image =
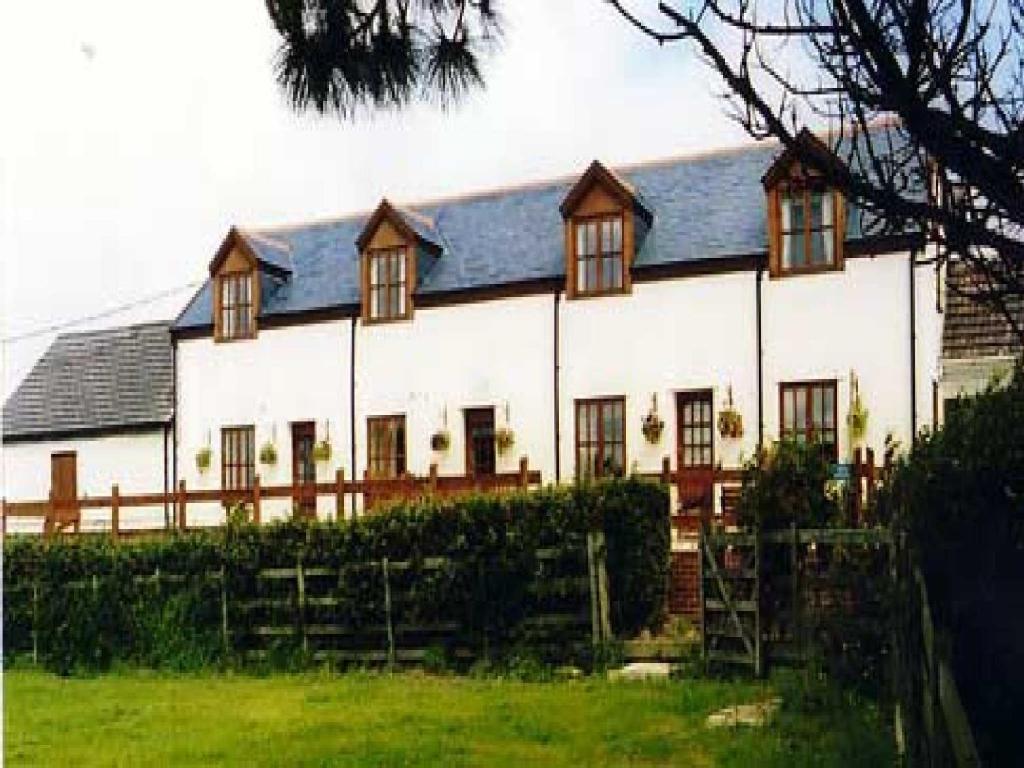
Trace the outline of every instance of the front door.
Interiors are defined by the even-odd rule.
[[[292,482],[295,489],[295,502],[296,513],[305,517],[316,517],[316,468],[313,454],[315,439],[315,424],[311,422],[292,423]]]
[[[75,452],[63,452],[51,454],[51,490],[55,515],[58,526],[63,527],[69,523],[77,525],[78,519],[77,468],[77,456]]]
[[[495,430],[494,409],[489,407],[466,409],[465,416],[466,474],[473,476],[484,476],[496,474],[495,444]]]
[[[711,389],[677,393],[677,460],[679,483],[680,512],[710,514],[713,506],[714,457],[714,435],[713,403]]]

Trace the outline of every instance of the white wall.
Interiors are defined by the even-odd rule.
[[[334,453],[330,464],[317,467],[321,483],[332,480],[336,467],[360,479],[367,465],[367,417],[403,414],[407,417],[407,471],[423,476],[434,462],[442,475],[465,473],[464,408],[494,406],[497,426],[509,425],[516,435],[516,446],[499,460],[499,471],[514,471],[523,455],[547,483],[555,480],[554,394],[553,389],[554,295],[546,294],[416,309],[410,322],[356,325],[355,472],[351,469],[349,391],[350,319],[262,330],[256,340],[216,344],[208,338],[178,342],[179,472],[191,489],[220,486],[220,428],[226,426],[255,424],[256,448],[273,439],[278,453],[277,467],[257,466],[263,485],[291,484],[291,421],[316,420],[319,438],[329,430]],[[722,439],[715,430],[715,461],[732,468],[754,453],[758,436],[756,273],[748,271],[635,283],[631,295],[560,301],[560,480],[570,483],[575,473],[575,400],[603,396],[626,396],[627,466],[645,472],[658,472],[666,455],[676,464],[676,392],[711,388],[717,417],[730,388],[746,429],[742,439]],[[888,432],[907,446],[912,436],[910,410],[909,255],[904,253],[846,260],[844,271],[762,281],[764,437],[769,441],[779,437],[779,383],[817,379],[837,379],[840,459],[851,458],[846,426],[851,370],[856,372],[869,415],[867,440],[879,458]],[[917,426],[930,424],[932,381],[936,378],[942,319],[935,309],[933,267],[917,268]],[[641,423],[654,397],[667,428],[654,446],[642,436]],[[429,436],[446,425],[452,439],[445,453],[432,452]],[[214,450],[211,470],[197,472],[194,454],[206,444]],[[290,501],[265,502],[264,518],[288,514]],[[321,516],[333,513],[333,498],[320,498]],[[204,519],[214,523],[223,513],[211,504]]]
[[[909,255],[905,253],[847,260],[844,271],[765,281],[763,297],[765,438],[777,438],[779,431],[779,383],[818,379],[837,379],[840,460],[850,460],[851,448],[846,421],[850,399],[850,373],[855,372],[860,384],[861,398],[869,413],[865,445],[873,448],[879,461],[886,435],[890,433],[906,448],[914,434],[911,422],[910,313]],[[917,355],[917,428],[930,423],[931,383],[936,374],[940,322],[934,299],[934,270],[928,266],[916,268]]]
[[[256,463],[262,486],[292,485],[291,422],[315,421],[317,441],[328,437],[332,446],[331,461],[317,464],[318,482],[331,482],[338,467],[349,468],[349,419],[350,325],[348,319],[260,330],[256,339],[217,343],[210,338],[179,340],[177,352],[178,472],[188,489],[216,489],[221,487],[221,431],[222,427],[254,425],[256,455],[266,442],[274,443],[278,461],[272,466]],[[188,505],[189,523],[210,524],[223,520],[223,511],[218,504]],[[263,501],[261,511],[263,521],[290,515],[292,504],[289,499]],[[206,445],[212,449],[211,467],[203,473],[197,469],[196,453]],[[322,516],[334,515],[334,499],[325,496],[318,499],[318,513]]]
[[[496,427],[509,426],[515,433],[516,443],[506,455],[497,457],[498,472],[517,470],[520,456],[526,456],[532,469],[540,469],[544,483],[554,480],[553,393],[553,294],[549,294],[415,310],[412,322],[360,325],[356,345],[356,370],[357,476],[361,478],[367,465],[367,417],[406,414],[408,472],[426,475],[432,462],[437,464],[440,475],[466,473],[464,408],[494,406]],[[430,436],[446,425],[452,439],[449,450],[441,454],[430,450]]]
[[[2,496],[9,501],[43,501],[49,498],[51,479],[51,454],[74,451],[77,456],[77,483],[79,497],[108,497],[115,482],[121,494],[163,493],[164,487],[164,432],[157,431],[89,438],[3,444],[2,449]],[[162,506],[121,510],[122,527],[158,527],[164,524],[164,511]],[[109,528],[109,509],[83,510],[82,529]],[[43,522],[12,519],[7,528],[11,531],[41,530]],[[168,443],[168,457],[172,447]]]
[[[715,433],[715,460],[732,467],[755,450],[757,436],[756,320],[755,275],[752,271],[633,284],[632,295],[574,300],[563,304],[561,343],[562,369],[561,408],[561,451],[563,480],[571,480],[575,473],[575,400],[606,396],[625,395],[627,467],[641,471],[660,471],[663,456],[670,456],[674,468],[677,426],[675,392],[712,388],[715,417],[726,401],[728,387],[732,387],[734,406],[743,415],[745,432],[741,439],[723,440]],[[665,428],[658,444],[647,443],[641,429],[643,416],[651,409],[653,395]]]

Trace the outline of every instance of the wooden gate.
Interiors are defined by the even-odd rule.
[[[702,524],[699,542],[700,564],[702,647],[705,664],[727,664],[748,666],[759,677],[763,671],[763,662],[760,623],[760,608],[759,537],[753,534],[718,534]]]

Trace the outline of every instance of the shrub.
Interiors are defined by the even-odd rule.
[[[992,385],[976,397],[962,398],[947,413],[943,428],[920,435],[907,455],[896,461],[888,484],[879,495],[880,514],[893,520],[922,564],[936,626],[951,631],[954,669],[984,758],[992,764],[1019,764],[1021,758],[1017,719],[1024,704],[1024,556],[1024,369],[1019,362],[1006,387]]]
[[[38,632],[39,657],[47,667],[66,674],[80,668],[104,668],[117,661],[184,670],[233,663],[239,653],[252,648],[252,626],[292,622],[295,596],[280,584],[257,578],[261,569],[306,567],[340,569],[340,576],[309,578],[330,590],[331,602],[308,607],[308,624],[342,624],[367,633],[385,623],[383,560],[403,563],[388,574],[393,610],[405,625],[453,621],[461,628],[457,640],[480,654],[516,652],[552,663],[591,656],[589,625],[540,634],[523,619],[537,613],[589,612],[589,596],[578,588],[580,574],[586,575],[586,533],[598,526],[605,531],[613,629],[623,635],[660,622],[664,603],[669,555],[668,496],[664,488],[633,478],[583,487],[411,502],[351,521],[321,523],[297,520],[256,527],[238,514],[222,529],[116,544],[104,537],[9,540],[4,551],[6,653],[30,648],[33,626]],[[306,647],[298,643],[298,632],[280,637],[268,650],[268,664],[291,667],[309,661]],[[443,558],[440,566],[427,565],[428,558]],[[229,635],[223,634],[226,606]],[[541,548],[554,555],[538,558]]]
[[[740,525],[753,529],[758,522],[763,530],[774,530],[785,528],[794,523],[799,527],[823,527],[838,520],[842,506],[836,495],[828,492],[830,476],[829,462],[821,444],[781,441],[761,451],[746,463],[743,469],[742,488],[737,508]]]

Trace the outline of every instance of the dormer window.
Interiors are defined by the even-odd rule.
[[[367,253],[368,290],[368,320],[381,321],[403,319],[407,317],[407,293],[408,289],[407,248],[395,248],[372,250]]]
[[[258,332],[258,318],[261,312],[261,275],[272,281],[287,281],[291,271],[288,245],[265,235],[244,233],[233,226],[210,265],[212,302],[212,320],[215,342],[255,339]]]
[[[570,190],[559,208],[565,222],[566,290],[569,298],[577,298],[627,293],[631,291],[631,267],[640,242],[652,223],[652,215],[641,201],[635,188],[628,182],[595,161]]]
[[[382,323],[411,319],[414,311],[413,300],[418,279],[428,274],[443,252],[442,239],[430,217],[415,211],[396,207],[384,199],[370,218],[355,241],[361,260],[362,289],[361,296],[363,321],[367,323]]]
[[[796,137],[801,147],[788,149],[778,157],[762,179],[767,195],[769,267],[771,276],[776,277],[842,269],[845,232],[845,203],[842,195],[826,183],[826,173],[842,173],[842,167],[836,157],[823,142],[805,129]],[[809,165],[800,158],[813,159],[815,165]]]
[[[624,287],[623,236],[623,214],[616,214],[579,220],[575,222],[576,238],[576,291],[578,295],[588,295],[622,291]]]
[[[253,272],[221,274],[217,279],[220,307],[218,329],[218,337],[222,340],[230,340],[251,338],[255,335],[254,292],[252,288]]]
[[[831,268],[836,266],[836,233],[834,211],[834,194],[818,183],[793,180],[782,185],[779,192],[780,196],[781,273],[821,268]]]

